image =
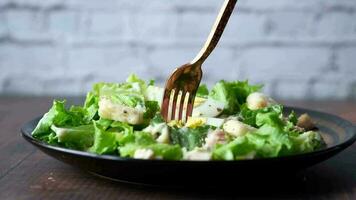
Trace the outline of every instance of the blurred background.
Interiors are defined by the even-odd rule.
[[[158,84],[162,84],[174,68],[191,60],[198,53],[208,34],[223,1],[217,0],[70,0],[0,0],[0,96],[26,95],[43,96],[81,96],[91,89],[92,83],[100,81],[120,82],[125,80],[130,73],[134,73],[146,79],[156,78]],[[203,66],[204,76],[203,81],[209,85],[221,79],[233,80],[238,79],[248,79],[253,83],[265,83],[264,91],[280,99],[327,99],[350,100],[356,99],[356,0],[239,0],[233,15],[218,46]]]

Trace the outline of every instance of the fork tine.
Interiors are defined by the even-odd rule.
[[[176,109],[178,94],[179,96],[179,91],[178,89],[174,89],[172,106],[171,109],[172,112],[171,117],[169,120],[174,120],[175,118]]]
[[[194,93],[189,93],[188,103],[187,105],[186,118],[185,118],[187,122],[188,117],[191,116],[192,116],[192,114],[194,103],[195,93],[193,94]]]
[[[164,93],[161,109],[161,114],[163,118],[167,121],[168,121],[168,118],[169,104],[171,91],[166,89],[164,92]]]
[[[179,110],[178,120],[182,120],[183,111],[185,100],[186,92],[184,91],[182,91],[181,97],[180,101]]]

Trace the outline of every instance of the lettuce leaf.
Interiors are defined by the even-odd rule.
[[[146,112],[145,112],[143,117],[145,118],[143,119],[151,119],[155,116],[158,111],[159,111],[160,107],[157,101],[146,101],[145,104]]]
[[[51,127],[59,144],[61,144],[69,148],[83,150],[85,150],[93,145],[94,141],[94,127],[91,123],[90,125],[80,125],[82,126],[64,128],[53,125]]]
[[[207,84],[201,84],[198,89],[196,95],[198,97],[207,98],[209,94],[209,91],[206,85]]]
[[[134,137],[131,137],[131,141],[126,139],[126,142],[122,144],[124,145],[119,147],[120,156],[127,157],[133,157],[136,150],[141,149],[151,149],[156,157],[162,157],[163,159],[170,160],[178,160],[182,158],[182,151],[179,145],[173,145],[157,143],[156,142],[152,136],[148,133],[144,132],[140,132],[138,131],[133,134]]]
[[[196,147],[201,147],[203,144],[210,128],[212,128],[209,126],[199,126],[201,127],[193,128],[183,128],[171,127],[170,130],[170,138],[173,144],[178,144],[183,147],[184,147],[188,150],[192,150]]]
[[[259,91],[262,87],[261,85],[249,85],[247,80],[245,81],[237,81],[229,82],[222,80],[218,82],[217,82],[211,91],[209,95],[209,97],[213,98],[214,99],[225,103],[224,114],[236,114],[240,109],[240,105],[241,105],[246,102],[246,99],[249,94],[253,92]]]
[[[171,145],[159,143],[153,143],[155,144],[145,145],[129,144],[119,148],[120,154],[120,156],[125,157],[133,157],[136,150],[141,149],[151,149],[156,157],[161,158],[165,160],[179,160],[182,158],[183,154],[181,149],[179,145]]]
[[[252,154],[260,158],[275,157],[310,152],[323,147],[323,141],[319,134],[311,131],[302,133],[294,129],[293,122],[282,119],[279,109],[268,109],[264,110],[261,110],[255,114],[255,123],[258,128],[257,130],[240,137],[238,137],[226,145],[217,145],[213,151],[213,159],[222,160],[229,160],[240,159]]]
[[[98,110],[98,103],[99,99],[104,98],[110,99],[112,103],[126,106],[138,109],[143,112],[144,124],[147,124],[152,117],[158,112],[160,108],[158,102],[154,101],[146,101],[145,96],[148,86],[144,80],[140,79],[135,75],[130,75],[125,83],[98,83],[94,85],[92,92],[88,94],[87,99],[86,106],[89,107],[89,104],[93,113]],[[96,102],[92,104],[89,102]]]
[[[92,152],[98,154],[113,154],[128,157],[133,157],[137,149],[151,149],[157,158],[172,160],[178,160],[183,158],[182,148],[189,150],[202,146],[208,133],[212,126],[200,126],[196,128],[187,128],[169,127],[169,133],[171,144],[164,144],[158,143],[153,135],[141,131],[149,124],[156,124],[165,123],[159,112],[158,102],[145,100],[145,94],[149,93],[148,86],[143,80],[132,74],[124,83],[101,83],[95,84],[92,91],[87,94],[84,106],[73,106],[66,110],[65,101],[54,101],[52,106],[39,122],[32,133],[33,137],[53,145]],[[206,85],[199,86],[197,97],[209,98],[224,102],[225,106],[223,116],[235,115],[241,121],[257,129],[243,136],[228,139],[228,144],[216,144],[212,153],[213,159],[220,160],[230,160],[251,158],[256,157],[261,158],[282,156],[309,152],[322,148],[325,144],[319,133],[312,131],[305,132],[301,129],[296,127],[297,117],[294,112],[283,118],[283,105],[275,105],[256,110],[250,110],[246,105],[246,99],[249,94],[261,89],[261,85],[249,85],[247,81],[219,81],[213,88],[210,93]],[[139,109],[144,116],[144,123],[132,126],[126,123],[101,118],[98,113],[100,98],[108,98],[115,103]]]
[[[100,118],[98,121],[94,121],[95,132],[94,139],[94,145],[88,151],[93,152],[99,154],[117,154],[117,148],[121,145],[123,145],[134,140],[134,134],[133,127],[127,123],[105,119]]]
[[[93,145],[88,151],[99,154],[113,154],[117,153],[118,141],[121,136],[122,138],[123,133],[112,130],[105,130],[105,126],[104,128],[100,123],[93,122],[94,124],[95,131],[94,138],[94,143]]]
[[[295,152],[304,153],[310,152],[324,147],[326,145],[325,144],[319,133],[318,133],[314,131],[309,131],[300,134],[296,136],[292,136],[291,139],[293,142],[293,148],[291,153]]]
[[[292,142],[289,138],[288,133],[284,132],[284,127],[285,125],[281,118],[279,114],[274,112],[268,113],[258,113],[256,117],[256,124],[261,127],[255,132],[249,135],[250,138],[257,137],[263,137],[263,145],[255,147],[259,150],[257,150],[257,155],[261,157],[275,157],[279,155],[283,151],[289,151],[292,146]]]
[[[85,102],[83,108],[86,109],[87,113],[87,116],[86,116],[88,120],[97,119],[98,117],[97,113],[99,108],[98,104],[99,100],[99,97],[92,92],[88,92],[86,96]]]
[[[138,85],[129,84],[107,83],[98,83],[94,85],[94,90],[97,94],[99,98],[107,98],[111,100],[116,103],[127,106],[132,107],[134,107],[139,106],[144,107],[144,97]]]
[[[262,113],[275,113],[279,116],[281,116],[282,115],[283,107],[282,105],[275,105],[268,107],[260,109],[254,110],[250,110],[245,103],[241,106],[241,110],[239,116],[240,117],[242,122],[249,125],[254,127],[258,127],[258,125],[256,123],[256,118],[257,114]]]
[[[236,139],[227,144],[223,145],[221,144],[216,146],[214,150],[213,149],[212,158],[215,160],[234,160],[239,157],[243,158],[243,156],[247,155],[255,150],[255,144],[249,141],[248,138],[244,137],[237,137]]]
[[[52,133],[51,126],[54,125],[58,127],[72,127],[89,124],[91,119],[90,118],[87,110],[81,107],[77,106],[72,106],[68,111],[65,107],[65,101],[57,101],[55,100],[50,110],[43,116],[32,133],[33,137],[38,138],[47,138],[43,137]]]
[[[144,96],[147,86],[144,80],[140,79],[135,75],[130,75],[125,83],[98,83],[94,85],[92,93],[100,98],[104,97],[109,99],[116,103],[127,106],[132,107],[138,107],[136,106],[145,107],[145,101]]]

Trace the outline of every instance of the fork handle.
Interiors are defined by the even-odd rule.
[[[196,57],[190,62],[193,64],[197,63],[202,64],[214,49],[216,46],[221,36],[230,17],[236,4],[237,0],[225,0],[222,6],[213,26],[207,40],[202,48]]]

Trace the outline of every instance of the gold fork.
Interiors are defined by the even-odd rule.
[[[202,77],[202,73],[201,66],[216,46],[234,9],[237,0],[225,0],[214,24],[209,35],[207,40],[202,48],[196,57],[192,61],[177,68],[175,70],[166,82],[163,99],[161,107],[161,113],[163,117],[167,122],[171,120],[181,120],[186,121],[188,117],[192,115],[195,96],[200,83]],[[185,116],[183,119],[183,112],[185,110]]]

